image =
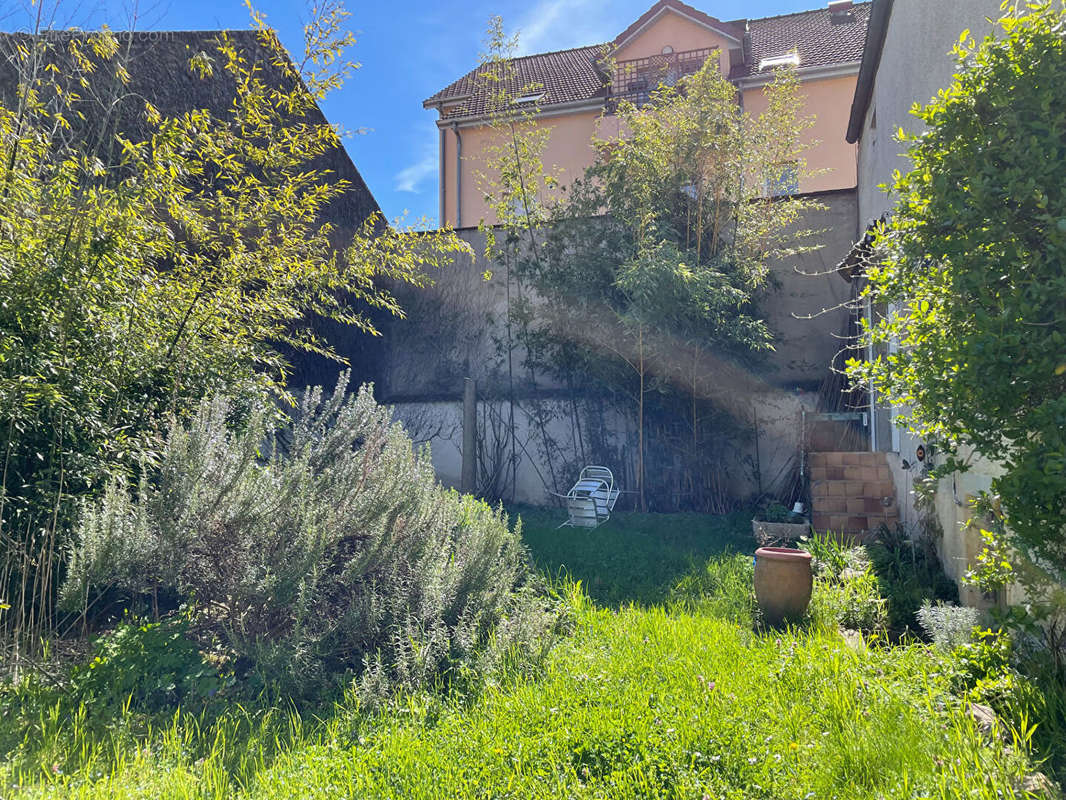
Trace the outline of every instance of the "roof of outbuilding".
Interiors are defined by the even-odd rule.
[[[117,128],[136,141],[149,136],[152,129],[143,113],[147,100],[165,117],[175,117],[193,110],[206,109],[221,117],[229,113],[237,93],[235,78],[223,65],[218,49],[220,37],[224,32],[243,57],[263,70],[264,79],[282,84],[289,80],[255,30],[208,31],[114,31],[128,78],[112,108]],[[351,230],[380,208],[343,146],[336,146],[321,153],[314,167],[331,171],[337,179],[349,181],[350,189],[330,202],[322,216],[341,229]],[[19,79],[16,66],[18,46],[27,47],[34,37],[27,33],[0,33],[0,102],[12,104]],[[111,90],[112,71],[98,68],[89,75],[89,85],[79,92],[85,99],[78,105],[91,129],[104,113],[99,97],[106,97]],[[62,74],[71,74],[69,48],[63,45],[77,38],[89,39],[90,33],[61,30],[40,34],[50,46],[46,57],[55,61]],[[210,74],[200,75],[190,67],[190,59],[201,52],[215,65]],[[305,121],[315,125],[327,122],[317,105],[310,109]]]
[[[508,91],[512,93],[534,86],[545,93],[538,103],[541,110],[555,105],[606,100],[608,77],[600,64],[617,44],[625,41],[663,9],[673,9],[733,37],[745,39],[745,61],[731,69],[730,80],[759,76],[759,64],[763,59],[798,52],[801,68],[857,63],[861,60],[870,8],[870,2],[854,3],[845,16],[836,22],[828,8],[758,19],[722,22],[677,0],[660,0],[612,42],[520,57],[511,60],[514,74]],[[488,114],[489,94],[481,77],[489,68],[482,64],[425,100],[423,106],[440,108],[442,119],[476,118]]]
[[[233,74],[223,68],[217,44],[222,31],[176,31],[114,32],[120,42],[128,77],[113,108],[116,128],[136,142],[152,133],[144,114],[147,100],[165,117],[175,117],[192,110],[207,110],[221,118],[229,113],[238,91]],[[321,220],[333,224],[337,246],[345,245],[355,230],[380,207],[344,148],[339,145],[323,151],[313,162],[314,168],[332,171],[332,178],[347,180],[350,189],[330,201],[322,211]],[[327,341],[350,363],[355,381],[379,381],[382,346],[380,338],[369,337],[352,328],[312,314],[301,322]],[[266,49],[254,30],[226,31],[235,48],[248,63],[261,67],[264,80],[282,86],[293,74],[279,68],[272,51]],[[318,354],[282,348],[293,365],[289,378],[290,386],[333,385],[340,365]],[[11,107],[19,82],[16,49],[33,41],[31,35],[0,33],[0,102]],[[112,91],[112,70],[96,69],[79,92],[85,98],[78,107],[85,115],[84,124],[97,131],[103,110],[100,100]],[[69,76],[69,49],[61,45],[88,34],[72,31],[50,31],[42,36],[52,45],[49,56],[60,68],[60,73]],[[200,76],[190,66],[191,57],[203,52],[215,65],[210,75]],[[316,104],[301,121],[317,125],[327,121]],[[370,314],[379,327],[384,324],[388,313],[371,308]],[[73,115],[70,120],[76,135],[80,123]]]

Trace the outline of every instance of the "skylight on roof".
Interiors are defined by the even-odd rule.
[[[546,92],[540,92],[536,93],[532,93],[523,95],[513,99],[512,103],[516,105],[521,104],[539,101],[546,95]]]
[[[799,66],[800,60],[798,53],[793,52],[783,55],[765,58],[761,59],[759,66],[759,71],[771,68],[790,66],[795,67]]]

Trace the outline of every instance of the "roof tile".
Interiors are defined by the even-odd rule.
[[[507,87],[510,92],[517,93],[528,87],[536,87],[546,93],[539,103],[540,107],[606,97],[606,76],[597,64],[608,50],[609,44],[596,45],[533,55],[513,59],[513,85]],[[429,107],[451,100],[459,100],[459,104],[443,112],[441,117],[452,118],[482,115],[488,113],[489,93],[482,78],[488,67],[481,65],[425,101],[424,106]]]

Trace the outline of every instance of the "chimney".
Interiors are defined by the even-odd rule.
[[[853,0],[830,0],[828,7],[832,24],[850,23],[853,19],[852,13]]]

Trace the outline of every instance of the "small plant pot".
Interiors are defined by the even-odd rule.
[[[770,522],[759,520],[752,520],[753,537],[760,546],[771,546],[796,540],[810,533],[810,523],[805,521],[799,523],[781,522]]]
[[[776,627],[786,623],[797,623],[803,618],[811,597],[813,581],[810,553],[795,548],[761,547],[756,552],[754,584],[758,604],[767,623]]]

